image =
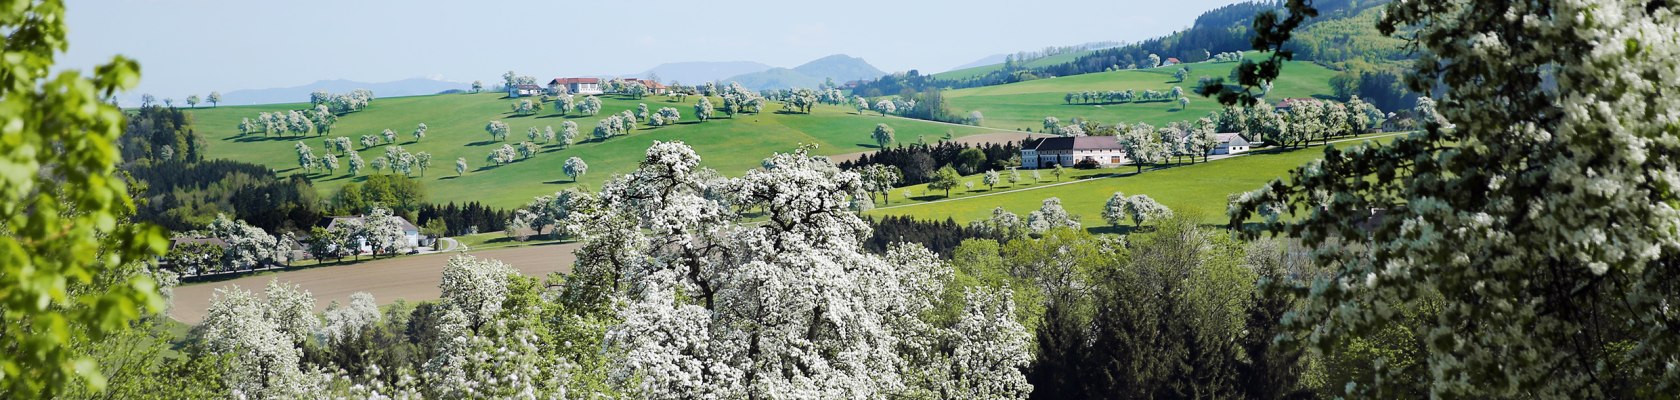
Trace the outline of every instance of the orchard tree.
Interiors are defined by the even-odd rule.
[[[1116,191],[1105,204],[1102,214],[1103,219],[1108,222],[1111,226],[1118,227],[1128,216],[1127,211],[1130,206],[1129,198],[1123,193]]]
[[[482,92],[484,86],[482,80],[474,80],[471,85],[471,89],[473,93],[478,93]]]
[[[883,164],[871,164],[862,168],[859,173],[864,190],[869,193],[879,193],[884,204],[890,204],[889,191],[903,179],[902,172],[895,166]]]
[[[659,116],[663,118],[664,124],[669,125],[678,123],[681,117],[679,112],[676,108],[668,107],[662,107],[658,112]]]
[[[366,163],[362,157],[356,152],[347,153],[348,157],[348,169],[347,171],[349,175],[354,176],[359,175],[363,169],[367,167]]]
[[[573,96],[569,94],[559,96],[555,101],[556,103],[554,110],[558,112],[558,114],[563,116],[568,114],[571,111],[578,106],[575,101]]]
[[[988,191],[995,189],[995,185],[999,184],[1002,176],[995,170],[987,170],[982,177],[982,182],[988,186]]]
[[[956,186],[961,178],[957,171],[948,165],[939,169],[936,173],[932,181],[926,186],[930,189],[946,191],[946,197],[950,197],[950,190]]]
[[[419,168],[421,176],[424,177],[426,170],[430,167],[432,156],[427,152],[422,151],[414,154],[413,156],[417,167]]]
[[[709,119],[712,115],[714,108],[708,98],[702,96],[694,106],[695,117],[700,121],[703,122]]]
[[[867,99],[861,96],[855,96],[853,100],[854,105],[857,111],[858,115],[861,115],[870,108],[870,104]]]
[[[186,102],[190,108],[196,108],[196,106],[200,101],[200,97],[195,94],[194,95],[190,95],[186,98]]]
[[[207,96],[206,101],[212,105],[212,108],[216,108],[221,100],[221,94],[217,91],[213,91]]]
[[[1042,133],[1059,134],[1061,131],[1061,124],[1058,118],[1053,116],[1048,116],[1043,119],[1042,126]]]
[[[574,143],[579,133],[578,126],[574,121],[562,121],[561,140],[562,148],[568,147]]]
[[[877,143],[879,148],[885,148],[887,144],[891,143],[895,141],[893,128],[884,123],[878,123],[872,133],[872,139]]]
[[[588,166],[581,158],[573,156],[567,159],[563,166],[563,173],[570,177],[575,183],[578,178],[587,172]]]
[[[880,99],[875,105],[874,109],[879,112],[880,112],[883,117],[895,112],[897,107],[893,102],[887,99]]]
[[[415,142],[418,142],[425,137],[428,128],[426,124],[422,122],[423,123],[419,123],[417,127],[413,133],[414,139],[415,137]]]
[[[1128,198],[1125,202],[1125,207],[1124,211],[1125,215],[1133,221],[1135,227],[1140,227],[1143,222],[1166,219],[1172,217],[1172,212],[1170,209],[1151,198],[1145,195],[1139,194]]]
[[[457,172],[457,176],[463,176],[469,167],[465,158],[463,156],[462,158],[458,158],[455,164],[455,169]]]
[[[390,129],[384,129],[380,134],[386,144],[391,144],[395,143],[396,139],[396,135],[394,131]]]
[[[1056,196],[1043,200],[1041,208],[1030,213],[1026,219],[1027,226],[1033,235],[1041,235],[1053,229],[1066,228],[1077,230],[1082,228],[1078,216],[1070,214],[1062,207],[1061,202]]]
[[[490,135],[492,141],[505,141],[510,129],[508,125],[501,121],[490,121],[485,127],[486,132]]]

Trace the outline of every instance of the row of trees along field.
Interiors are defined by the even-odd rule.
[[[1670,306],[1680,300],[1680,216],[1673,112],[1680,108],[1673,81],[1654,78],[1680,67],[1680,3],[1609,0],[1599,2],[1391,2],[1380,24],[1386,35],[1411,26],[1421,52],[1411,90],[1434,86],[1446,99],[1419,132],[1387,144],[1325,149],[1325,158],[1232,201],[1232,234],[1168,218],[1124,237],[1090,235],[1051,198],[1023,224],[1006,212],[979,225],[1011,232],[1006,240],[976,239],[959,244],[947,262],[918,245],[890,246],[884,255],[862,250],[869,229],[851,206],[865,191],[862,178],[804,150],[773,156],[741,178],[727,178],[699,166],[699,157],[681,143],[654,143],[639,168],[579,197],[561,227],[584,241],[572,273],[537,280],[494,260],[455,257],[444,269],[439,302],[387,307],[361,293],[317,316],[309,292],[280,281],[260,295],[238,288],[222,291],[174,358],[162,317],[173,275],[154,269],[164,246],[161,228],[132,220],[134,205],[118,172],[123,114],[102,99],[137,82],[137,64],[119,57],[84,76],[49,68],[64,42],[63,5],[49,1],[0,10],[0,26],[13,33],[0,58],[20,66],[0,75],[0,110],[7,119],[0,154],[14,170],[0,176],[0,303],[5,329],[0,329],[0,391],[13,398],[568,397],[580,393],[640,398],[901,397],[930,398],[1295,397],[1656,398],[1680,389],[1680,319]],[[1258,17],[1257,48],[1277,51],[1315,10],[1305,1],[1289,1],[1287,14]],[[1244,65],[1238,84],[1213,92],[1222,102],[1254,104],[1254,89],[1279,75],[1279,57]],[[1580,52],[1537,51],[1539,47],[1585,49]],[[1262,239],[1264,231],[1293,240]]]

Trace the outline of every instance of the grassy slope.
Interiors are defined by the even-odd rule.
[[[932,75],[939,79],[961,79],[982,76],[1003,68],[1003,63],[980,66],[948,71]],[[1028,68],[1042,67],[1066,63],[1074,61],[1079,57],[1095,52],[1097,50],[1087,50],[1060,54],[1036,59],[1027,62],[1023,65]]]
[[[411,152],[430,151],[434,162],[423,179],[431,202],[481,201],[500,208],[522,205],[534,196],[551,193],[573,184],[561,171],[565,159],[578,155],[590,165],[589,173],[578,182],[594,189],[613,174],[633,170],[651,142],[681,140],[696,148],[706,165],[733,176],[759,166],[762,159],[775,152],[787,152],[802,143],[818,144],[817,154],[844,154],[874,148],[869,136],[876,123],[887,122],[906,142],[921,134],[933,141],[951,129],[957,137],[993,131],[867,114],[859,117],[847,107],[817,106],[811,115],[774,113],[781,105],[769,104],[764,115],[743,115],[733,120],[722,118],[698,124],[692,116],[692,101],[674,104],[654,95],[637,101],[603,96],[603,112],[597,117],[557,116],[547,109],[535,116],[513,117],[508,113],[510,101],[498,93],[381,98],[364,110],[341,117],[331,136],[358,137],[388,128],[398,133],[398,144]],[[508,144],[524,140],[527,127],[559,126],[567,118],[579,124],[580,136],[586,137],[598,120],[612,113],[635,108],[637,103],[647,103],[651,110],[671,106],[682,112],[684,124],[652,129],[642,125],[635,133],[598,142],[581,143],[563,150],[551,146],[536,158],[498,167],[487,167],[484,156],[502,143],[491,143],[483,127],[489,120],[504,120],[511,128]],[[293,147],[299,138],[238,137],[237,125],[241,117],[255,117],[258,112],[305,108],[306,103],[193,109],[197,130],[207,138],[210,158],[224,158],[269,165],[283,176],[299,172]],[[333,176],[311,175],[324,196],[349,181],[363,179],[345,177],[346,167]],[[456,157],[466,158],[472,170],[457,179],[453,171]],[[411,133],[421,121],[429,125],[427,138],[415,144]],[[323,137],[302,138],[318,155],[324,155]],[[384,155],[382,146],[360,151],[366,161]]]
[[[1179,65],[1152,69],[1105,72],[1036,80],[1011,84],[949,91],[944,97],[959,115],[977,109],[985,115],[985,126],[1006,129],[1041,129],[1044,116],[1055,116],[1064,122],[1079,117],[1108,124],[1145,122],[1158,125],[1170,122],[1200,118],[1220,108],[1216,101],[1190,93],[1201,76],[1225,77],[1237,63],[1188,63],[1191,73],[1185,82],[1170,82]],[[1169,90],[1175,86],[1183,87],[1191,101],[1187,110],[1180,110],[1177,102],[1162,102],[1097,105],[1070,105],[1063,101],[1065,93],[1079,91]],[[1329,80],[1335,72],[1308,62],[1289,62],[1268,98],[1307,97],[1330,94]]]
[[[1086,227],[1091,228],[1108,225],[1101,219],[1101,210],[1116,190],[1129,195],[1145,194],[1181,214],[1194,215],[1211,224],[1226,224],[1225,211],[1229,195],[1253,190],[1274,179],[1286,176],[1288,170],[1322,157],[1323,147],[1315,146],[1282,153],[1259,153],[1210,162],[1176,166],[1134,174],[1135,169],[1129,167],[1095,170],[1067,170],[1060,182],[1083,179],[1077,183],[1056,186],[1049,171],[1042,171],[1043,183],[1031,183],[1031,171],[1023,171],[1023,183],[1012,187],[1006,183],[989,192],[979,181],[980,175],[966,177],[965,181],[974,181],[977,189],[969,194],[960,186],[952,191],[954,201],[928,203],[946,199],[943,191],[928,191],[921,185],[893,190],[892,203],[866,213],[870,215],[909,215],[924,219],[970,221],[989,217],[993,208],[1000,207],[1023,216],[1039,208],[1043,199],[1059,196],[1068,212],[1080,215]],[[916,194],[907,204],[902,194],[905,188]],[[1359,142],[1331,143],[1341,149]],[[1375,139],[1383,143],[1392,140],[1393,135]],[[1011,190],[1049,186],[1043,189],[1015,191]],[[976,198],[987,193],[1001,194]]]

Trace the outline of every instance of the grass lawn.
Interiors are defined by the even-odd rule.
[[[963,180],[976,182],[976,191],[965,193],[960,186],[952,191],[951,201],[947,201],[942,191],[929,191],[922,185],[893,190],[893,204],[883,204],[865,215],[913,216],[924,219],[940,220],[950,218],[963,222],[990,217],[993,208],[1000,207],[1023,216],[1039,208],[1044,198],[1059,197],[1068,212],[1079,215],[1087,229],[1108,225],[1101,218],[1102,209],[1115,191],[1129,195],[1145,194],[1171,208],[1175,213],[1193,215],[1210,224],[1229,223],[1225,213],[1229,195],[1253,190],[1274,179],[1285,177],[1290,169],[1323,157],[1323,146],[1314,146],[1285,152],[1252,154],[1204,163],[1169,166],[1136,174],[1134,168],[1126,167],[1092,170],[1067,170],[1060,182],[1077,182],[1064,184],[1055,183],[1047,169],[1042,171],[1045,182],[1031,184],[1030,170],[1022,170],[1024,182],[1013,187],[1002,185],[990,192],[978,181],[982,175],[967,176]],[[1344,149],[1362,141],[1356,140],[1331,144]],[[902,193],[906,188],[914,194],[907,204]],[[1396,135],[1375,138],[1381,142],[1391,141]]]
[[[1053,116],[1065,122],[1079,117],[1111,125],[1117,122],[1135,123],[1142,122],[1159,125],[1175,121],[1192,121],[1222,108],[1215,99],[1201,97],[1193,93],[1200,77],[1225,77],[1238,64],[1231,62],[1218,63],[1203,62],[1148,69],[1094,73],[1035,80],[1010,84],[955,90],[945,93],[945,98],[957,114],[962,115],[975,110],[983,112],[985,126],[1011,130],[1031,129],[1037,131],[1042,129],[1044,117]],[[1328,82],[1335,72],[1308,62],[1288,62],[1283,73],[1267,97],[1271,99],[1298,97],[1328,96],[1332,93]],[[1178,102],[1123,103],[1102,105],[1088,104],[1068,104],[1063,97],[1066,93],[1079,91],[1170,90],[1174,86],[1182,87],[1190,101],[1188,108],[1181,110]],[[1188,67],[1191,72],[1184,82],[1174,82],[1173,73],[1182,67]]]
[[[637,100],[605,95],[600,116],[556,115],[549,104],[536,115],[515,117],[509,112],[512,101],[496,93],[379,98],[364,110],[341,116],[332,133],[322,137],[266,137],[260,134],[240,136],[236,127],[242,117],[255,118],[259,112],[308,108],[303,103],[192,109],[196,130],[207,139],[208,158],[224,158],[267,165],[283,176],[300,173],[293,147],[300,140],[312,147],[317,156],[325,155],[324,138],[344,135],[356,143],[360,137],[390,129],[398,134],[397,143],[410,152],[430,152],[434,160],[423,178],[429,203],[480,201],[494,207],[518,207],[538,195],[549,194],[574,185],[596,188],[613,174],[634,170],[653,141],[683,141],[696,149],[706,165],[734,177],[760,165],[761,160],[776,152],[789,152],[801,144],[818,144],[817,154],[842,154],[874,149],[870,134],[877,123],[888,123],[902,140],[913,141],[919,134],[933,142],[949,131],[956,137],[993,132],[997,130],[855,113],[849,106],[816,106],[811,114],[782,114],[780,103],[768,103],[763,114],[698,122],[693,115],[693,98],[683,103],[667,102],[662,95]],[[638,103],[646,103],[652,112],[662,107],[675,107],[682,113],[682,123],[657,129],[640,124],[634,133],[597,142],[582,142],[565,149],[551,145],[535,158],[500,166],[487,165],[485,155],[503,143],[490,141],[483,128],[489,120],[502,120],[510,126],[509,144],[526,140],[527,127],[553,126],[558,131],[562,121],[571,120],[579,125],[580,139],[587,138],[598,120],[625,110],[634,110]],[[309,176],[325,197],[345,183],[366,178],[347,176],[347,159],[340,157],[341,168],[335,174],[315,173]],[[591,168],[576,183],[562,173],[563,162],[574,155],[583,159]],[[384,155],[383,145],[361,150],[357,149],[366,161]],[[421,122],[428,124],[427,137],[416,143],[411,133]],[[455,176],[455,159],[464,157],[471,168],[462,176]],[[721,99],[713,98],[712,104],[722,104]]]

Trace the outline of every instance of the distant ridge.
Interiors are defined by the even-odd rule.
[[[793,68],[774,68],[763,71],[733,76],[722,80],[724,82],[737,82],[750,89],[755,90],[800,88],[815,88],[826,80],[831,79],[838,83],[855,80],[875,78],[886,74],[861,58],[841,54],[837,54],[814,60]]]
[[[452,82],[422,78],[414,78],[395,81],[375,83],[361,82],[340,79],[334,80],[324,80],[293,87],[237,90],[223,93],[222,105],[242,105],[308,102],[311,91],[324,90],[335,93],[346,92],[357,89],[367,89],[372,91],[376,97],[391,97],[434,94],[449,90],[466,90],[471,88],[469,83]]]
[[[729,61],[725,62],[687,62],[665,63],[636,75],[637,78],[646,78],[656,74],[661,82],[666,83],[677,82],[688,85],[704,82],[716,81],[739,75],[770,70],[772,66],[761,63],[749,61]]]

